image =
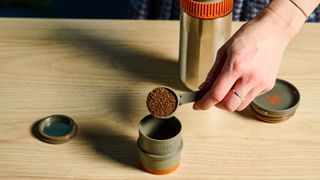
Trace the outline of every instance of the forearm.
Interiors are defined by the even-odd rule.
[[[307,18],[306,16],[309,16],[316,7],[320,2],[320,0],[292,0],[292,2],[289,0],[273,0],[270,4],[267,9],[267,11],[271,11],[273,13],[278,16],[279,20],[281,20],[285,22],[292,31],[293,35],[294,35],[299,32],[303,24]]]

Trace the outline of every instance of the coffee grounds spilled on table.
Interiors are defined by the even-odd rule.
[[[159,87],[150,92],[147,98],[147,107],[151,114],[157,117],[167,117],[171,115],[176,109],[177,105],[177,100],[173,92],[170,90],[166,88],[162,87]]]

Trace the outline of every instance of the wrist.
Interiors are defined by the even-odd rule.
[[[264,39],[268,37],[268,39],[272,39],[273,42],[278,46],[285,47],[288,43],[295,35],[297,32],[285,21],[277,14],[273,11],[267,8],[264,9],[264,10],[260,12],[257,16],[246,24],[247,27],[251,27],[253,28],[249,28],[254,32],[259,32],[259,35],[254,36],[258,36],[258,40],[260,38]]]
[[[304,15],[305,13],[306,18],[310,15],[315,8],[319,5],[320,1],[320,0],[290,0]]]
[[[282,21],[285,25],[288,31],[291,31],[292,35],[293,36],[297,34],[306,20],[306,17],[304,13],[297,6],[298,4],[293,3],[289,0],[275,0],[270,3],[270,4],[266,9],[266,11],[270,11],[267,13],[272,14],[276,17],[277,21]]]

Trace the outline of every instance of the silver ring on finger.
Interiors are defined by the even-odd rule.
[[[238,98],[242,101],[245,100],[245,97],[241,95],[234,89],[232,89],[232,92],[238,97],[240,97]]]

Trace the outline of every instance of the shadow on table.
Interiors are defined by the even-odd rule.
[[[78,137],[84,140],[88,146],[93,148],[97,153],[104,155],[108,158],[116,162],[132,167],[142,170],[139,162],[136,141],[127,136],[125,136],[126,132],[121,132],[121,128],[117,131],[116,131],[109,127],[105,125],[100,125],[95,124],[91,125],[84,125],[80,126]],[[40,119],[32,124],[30,130],[34,138],[39,139],[37,140],[43,141],[39,137],[38,130]]]
[[[106,31],[103,35],[94,32],[94,30],[88,30],[72,28],[70,25],[66,25],[61,29],[57,29],[54,35],[54,40],[68,44],[72,46],[72,48],[79,50],[79,55],[83,55],[83,53],[94,54],[94,60],[101,64],[103,66],[105,65],[113,67],[121,72],[131,75],[132,78],[137,80],[153,82],[159,83],[163,85],[171,87],[178,90],[188,90],[179,79],[178,70],[178,62],[175,60],[163,56],[163,52],[150,52],[146,49],[136,47],[131,43],[129,38],[127,42],[122,39],[118,39],[112,35],[112,33]]]
[[[40,121],[42,120],[40,119],[41,120],[37,120],[37,121],[33,123],[30,129],[31,133],[33,136],[35,138],[41,141],[42,141],[39,137],[39,129],[38,131]]]
[[[117,131],[111,129],[105,126],[92,125],[86,126],[82,125],[80,130],[79,137],[85,140],[89,146],[91,146],[97,152],[117,162],[128,166],[137,168],[141,170],[138,158],[136,143],[137,142],[124,134],[121,130]]]
[[[255,116],[250,107],[250,106],[246,107],[244,110],[240,111],[235,111],[236,113],[237,114],[242,117],[243,117],[247,120],[251,120],[258,121]]]
[[[144,81],[158,83],[179,90],[186,90],[185,86],[181,82],[178,75],[178,62],[160,54],[164,52],[155,53],[155,51],[149,52],[148,50],[133,46],[132,42],[113,37],[111,33],[106,31],[105,34],[101,35],[102,32],[95,33],[94,30],[88,30],[73,28],[66,24],[60,24],[61,28],[55,30],[51,38],[58,43],[61,43],[69,49],[75,50],[79,51],[79,56],[87,56],[91,58],[93,62],[98,63],[98,65],[111,67],[124,74],[131,77],[133,82]],[[122,89],[116,84],[110,84],[106,97],[106,105],[102,108],[111,108],[109,112],[116,113],[111,117],[117,117],[117,119],[113,119],[112,123],[116,122],[118,128],[124,126],[120,129],[110,126],[110,124],[93,124],[81,125],[78,137],[81,138],[98,153],[103,155],[108,158],[125,165],[141,169],[139,163],[137,154],[136,139],[126,136],[125,127],[136,123],[139,119],[132,119],[133,115],[140,108],[135,103],[142,98],[137,94],[133,94],[132,89]],[[140,88],[138,84],[130,88]],[[112,96],[107,94],[112,92]]]

